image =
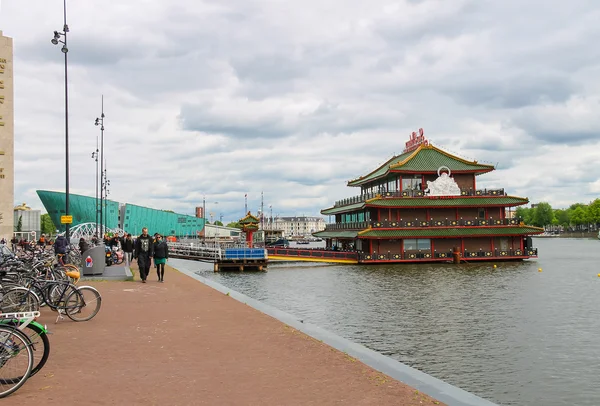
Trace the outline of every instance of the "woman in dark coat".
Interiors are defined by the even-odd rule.
[[[154,262],[157,268],[157,273],[159,282],[164,282],[164,277],[165,265],[168,258],[168,247],[167,242],[163,239],[161,235],[157,235],[156,240],[154,244]]]

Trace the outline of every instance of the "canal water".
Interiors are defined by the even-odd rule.
[[[600,244],[598,240],[586,239],[538,238],[533,240],[539,251],[540,259],[518,262],[485,263],[358,266],[305,263],[271,263],[267,273],[213,273],[211,264],[187,262],[186,267],[198,269],[198,273],[235,290],[292,314],[498,404],[509,405],[600,405]]]

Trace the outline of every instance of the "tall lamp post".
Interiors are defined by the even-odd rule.
[[[102,178],[103,176],[102,188],[104,196],[104,205],[105,203],[104,212],[104,221],[103,228],[104,232],[106,230],[106,226],[108,214],[107,203],[107,198],[111,191],[107,189],[110,185],[110,181],[107,177],[107,171],[105,167],[104,171]],[[102,192],[101,190],[101,194],[102,196]]]
[[[92,158],[95,159],[96,165],[95,189],[95,222],[96,226],[95,231],[95,237],[98,238],[99,226],[99,212],[98,199],[99,192],[98,188],[99,184],[98,174],[99,176],[98,169],[98,163],[99,157],[98,152],[99,154],[98,143],[98,138],[97,140],[97,146],[96,150],[92,153]]]
[[[54,31],[54,36],[51,41],[54,45],[62,44],[61,50],[64,55],[64,73],[65,95],[65,174],[66,178],[65,187],[65,215],[69,215],[69,159],[68,120],[68,70],[67,55],[68,51],[67,44],[67,34],[69,30],[66,19],[66,0],[63,0],[63,10],[64,20],[63,31]],[[70,243],[70,225],[68,222],[65,226],[65,237]]]
[[[101,233],[103,238],[104,230],[101,226],[104,224],[103,219],[104,212],[103,207],[103,201],[104,179],[105,175],[106,175],[104,167],[104,144],[103,140],[104,128],[104,118],[105,116],[103,110],[103,96],[102,94],[101,110],[101,114],[100,118],[95,118],[95,126],[100,126],[101,133],[100,152],[100,157],[101,167],[100,171],[102,179],[101,179],[100,202],[100,217]],[[98,212],[98,206],[97,209]]]

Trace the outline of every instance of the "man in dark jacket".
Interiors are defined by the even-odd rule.
[[[153,256],[153,241],[152,237],[148,234],[148,230],[144,227],[142,230],[142,234],[138,237],[135,244],[134,257],[137,261],[141,279],[142,279],[142,283],[146,283],[146,279],[148,275],[151,264],[151,259]]]
[[[54,243],[54,250],[55,254],[59,257],[59,263],[63,263],[64,261],[63,259],[66,253],[68,245],[68,241],[67,240],[63,235],[59,235],[56,239]]]

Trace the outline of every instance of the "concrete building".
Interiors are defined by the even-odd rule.
[[[35,232],[37,236],[41,235],[41,210],[33,210],[24,203],[22,205],[14,207],[13,215],[15,231],[20,221],[21,227],[20,233],[31,234],[31,232]]]
[[[321,217],[303,217],[278,217],[274,219],[274,230],[283,230],[283,235],[287,237],[310,237],[314,233],[325,229],[325,220]]]
[[[12,216],[14,201],[14,108],[13,85],[13,39],[2,35],[2,31],[0,31],[0,197],[0,238],[11,238],[14,230],[13,215]]]

